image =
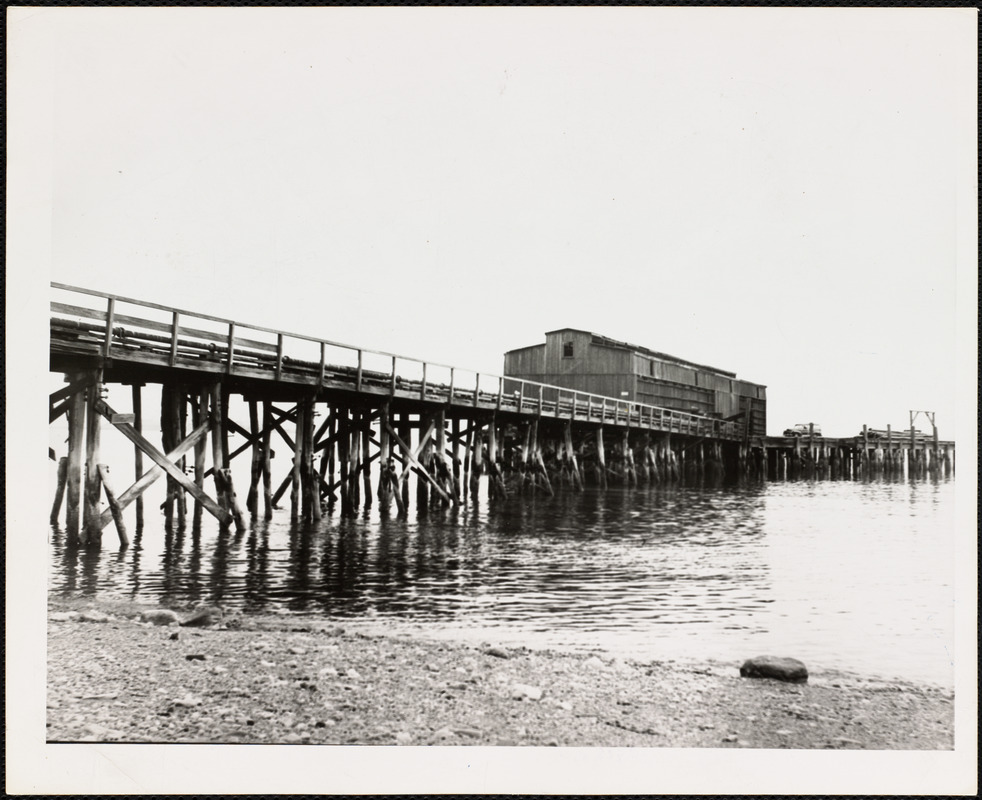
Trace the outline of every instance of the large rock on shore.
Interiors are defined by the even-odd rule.
[[[808,675],[806,666],[800,661],[795,658],[767,656],[760,656],[746,660],[740,668],[741,677],[758,678],[770,678],[795,683],[807,683]]]

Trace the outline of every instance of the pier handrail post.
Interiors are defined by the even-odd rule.
[[[114,307],[115,299],[109,296],[107,304],[105,336],[104,351],[104,357],[108,360],[111,356],[112,336],[112,332],[114,317]]]
[[[283,334],[279,333],[277,336],[277,352],[275,370],[275,380],[280,380],[282,372],[283,353],[284,347],[283,338]]]
[[[392,364],[391,378],[390,385],[390,396],[393,397],[395,396],[396,381],[396,367],[397,357],[393,355],[391,360]]]
[[[451,366],[450,371],[450,379],[448,397],[448,404],[452,405],[453,401],[454,394],[454,390],[455,368]]]
[[[518,400],[518,407],[517,409],[519,413],[522,411],[524,396],[524,387],[525,383],[524,379],[519,381],[520,384]]]
[[[498,382],[499,386],[496,406],[497,410],[501,410],[503,395],[503,384],[504,378],[499,375]]]
[[[228,331],[227,346],[228,350],[226,364],[226,374],[231,375],[233,370],[234,344],[235,322],[230,320],[228,327]]]
[[[320,343],[320,354],[318,380],[318,388],[322,387],[324,382],[326,362],[326,344],[322,341]]]
[[[169,365],[172,367],[176,365],[180,316],[180,312],[176,311],[172,311],[171,342]]]
[[[543,411],[543,386],[540,382],[539,386],[538,399],[538,415],[541,416]]]
[[[356,386],[356,391],[360,392],[362,384],[363,362],[363,351],[358,348],[357,353],[358,362],[357,363]]]
[[[474,408],[478,406],[478,402],[480,381],[480,373],[475,373],[475,387],[473,404]]]

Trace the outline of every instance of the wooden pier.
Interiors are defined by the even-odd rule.
[[[137,529],[143,526],[142,494],[157,478],[166,477],[165,525],[199,525],[205,510],[225,526],[245,527],[247,516],[270,518],[287,495],[291,518],[314,522],[337,504],[343,516],[374,504],[406,514],[414,493],[416,508],[459,506],[486,484],[490,499],[553,493],[560,484],[576,490],[587,484],[672,482],[688,478],[720,480],[725,476],[777,477],[795,467],[842,457],[843,440],[789,442],[752,435],[747,419],[724,420],[515,378],[489,375],[80,288],[52,283],[49,369],[65,375],[66,386],[49,395],[50,422],[67,415],[69,447],[60,462],[51,522],[57,525],[63,505],[69,541],[98,547],[104,528],[113,521],[122,546],[128,542],[124,510],[134,504]],[[135,446],[131,484],[99,456],[103,421]],[[143,436],[143,386],[160,385],[160,446]],[[242,501],[232,478],[231,461],[246,452],[250,455],[249,484]],[[130,386],[128,411],[109,406],[105,396],[109,385]],[[272,460],[274,436],[289,446],[290,458]],[[931,468],[945,464],[936,441]],[[229,438],[233,432],[245,441],[232,451]]]

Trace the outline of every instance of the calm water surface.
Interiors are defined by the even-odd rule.
[[[275,612],[343,619],[381,617],[424,629],[431,634],[481,642],[575,649],[601,648],[631,658],[709,658],[735,661],[762,653],[793,655],[815,670],[834,669],[952,684],[953,622],[954,482],[788,482],[724,488],[660,487],[569,493],[490,505],[484,502],[404,520],[372,513],[349,521],[330,514],[316,527],[291,526],[284,510],[272,522],[254,522],[246,533],[221,532],[207,515],[201,531],[164,532],[162,516],[148,512],[146,529],[123,554],[113,550],[115,531],[107,527],[101,554],[68,549],[58,528],[51,532],[50,591],[56,595],[88,595],[181,607],[204,599],[247,612]]]

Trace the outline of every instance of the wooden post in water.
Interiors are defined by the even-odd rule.
[[[165,453],[174,449],[173,435],[174,429],[172,418],[174,411],[174,405],[172,401],[173,388],[172,384],[164,383],[161,387],[161,403],[160,426],[162,448]],[[166,479],[166,491],[164,503],[165,528],[172,528],[174,519],[174,508],[176,500],[177,483],[169,474]]]
[[[132,401],[134,417],[134,429],[137,433],[142,435],[142,384],[134,383],[131,388],[132,392]],[[144,523],[144,502],[142,492],[135,500],[136,530],[138,534],[142,531]],[[143,453],[139,446],[134,445],[134,465],[135,479],[139,479],[143,474]]]
[[[58,461],[57,476],[57,485],[56,492],[50,516],[50,524],[57,525],[64,496],[67,479],[68,469],[68,457],[63,457]]]
[[[271,401],[263,400],[263,426],[262,447],[261,466],[263,486],[264,512],[264,519],[272,519],[273,512],[271,476],[271,456],[272,422],[273,414]]]
[[[472,424],[473,431],[471,459],[470,490],[472,495],[476,498],[479,487],[480,478],[483,471],[483,445],[481,428],[481,424],[478,420],[474,420]]]
[[[327,460],[327,482],[329,487],[331,487],[331,493],[328,499],[329,507],[332,510],[336,501],[334,491],[338,456],[337,455],[338,435],[339,427],[336,409],[330,409],[331,417],[327,432],[328,436],[328,444],[324,456]]]
[[[380,451],[379,460],[379,478],[377,494],[379,502],[379,508],[384,511],[388,510],[391,500],[391,483],[390,470],[391,446],[388,428],[389,424],[389,403],[383,403],[379,411],[379,432],[380,440],[379,447]]]
[[[371,458],[370,454],[371,432],[371,417],[370,413],[366,411],[363,416],[361,431],[362,449],[362,461],[361,466],[362,472],[364,500],[364,508],[371,508],[372,502],[371,471]]]
[[[488,485],[488,496],[490,500],[494,498],[498,495],[497,474],[497,465],[494,463],[497,451],[496,442],[496,426],[494,418],[488,426],[488,472],[489,476]]]
[[[598,426],[596,433],[596,448],[597,466],[596,466],[598,482],[602,489],[607,490],[607,471],[604,447],[603,426]]]
[[[199,489],[204,489],[204,481],[207,445],[206,439],[203,437],[194,444],[194,482]],[[192,410],[192,422],[196,428],[206,420],[209,414],[209,392],[199,389],[195,396],[195,400]],[[200,530],[203,508],[203,504],[196,498],[193,507],[193,514],[192,525],[194,530]]]
[[[251,450],[251,466],[249,491],[247,497],[246,508],[254,518],[258,512],[258,490],[262,469],[262,444],[260,434],[258,415],[258,404],[256,400],[249,398],[248,403],[249,413],[250,433],[253,438]]]
[[[571,421],[567,420],[564,425],[564,438],[567,458],[570,466],[574,489],[578,490],[582,490],[583,486],[572,438],[572,426]]]
[[[129,541],[123,518],[122,511],[116,497],[109,480],[109,469],[107,465],[100,463],[97,467],[99,474],[103,490],[104,490],[116,529],[121,547],[124,548],[129,545]]]
[[[301,469],[303,456],[304,424],[305,410],[302,400],[297,406],[296,411],[290,491],[291,522],[295,522],[299,519],[301,511],[301,499],[300,495],[301,483]]]
[[[350,439],[348,410],[344,408],[336,408],[335,413],[338,425],[338,434],[337,443],[341,504],[341,516],[351,516],[353,512],[352,500],[350,494],[349,471],[349,461]]]
[[[455,503],[459,502],[461,494],[461,469],[460,446],[460,421],[458,417],[454,416],[451,422],[452,450],[452,462],[453,496],[455,499]]]
[[[229,511],[229,506],[222,471],[225,466],[222,441],[225,416],[222,409],[222,396],[220,384],[216,382],[210,386],[210,416],[212,425],[211,436],[212,462],[212,473],[215,486],[217,503],[224,510]]]
[[[86,468],[83,519],[84,543],[91,547],[101,546],[100,503],[101,483],[98,471],[98,464],[100,457],[100,425],[101,417],[96,408],[101,399],[102,389],[102,369],[95,371],[95,382],[88,390],[86,429]]]
[[[470,493],[470,474],[472,463],[472,449],[474,434],[474,422],[467,427],[463,451],[463,462],[462,491],[465,501]]]
[[[186,396],[183,386],[177,385],[171,395],[172,410],[171,415],[172,430],[171,441],[171,449],[176,447],[186,438]],[[186,494],[182,486],[175,484],[175,499],[178,525],[183,528],[186,524],[186,513],[187,507]],[[177,466],[183,473],[186,468],[186,458],[182,455],[177,462]]]
[[[409,446],[411,446],[410,436],[411,432],[410,422],[407,413],[403,411],[400,415],[397,433],[402,440]],[[402,481],[400,492],[402,500],[402,511],[405,512],[409,506],[409,502],[410,492],[408,479]],[[400,472],[405,473],[409,468],[409,461],[408,454],[400,449]]]

